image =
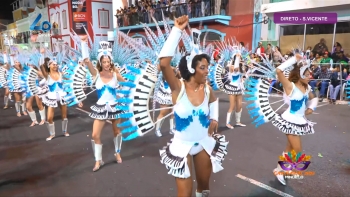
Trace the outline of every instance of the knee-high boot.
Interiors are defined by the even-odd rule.
[[[209,197],[210,191],[211,190],[204,190],[201,192],[197,192],[196,190],[196,197]]]
[[[24,112],[22,113],[27,112],[26,105],[26,104],[27,103],[23,102],[21,104],[22,112]]]
[[[33,126],[37,124],[38,124],[36,117],[36,115],[35,111],[30,112],[29,110],[28,113],[31,119],[34,124]]]
[[[95,144],[94,140],[91,140],[92,146],[93,151],[96,163],[97,162],[99,162],[100,166],[100,167],[97,167],[99,168],[93,170],[94,171],[100,170],[98,169],[103,165],[104,165],[104,163],[102,159],[102,148],[103,144]]]
[[[244,127],[247,125],[242,124],[241,121],[241,116],[242,110],[241,108],[240,112],[235,112],[236,124],[238,126]]]
[[[172,118],[170,119],[169,120],[170,128],[170,132],[168,133],[173,134],[174,134],[174,119]]]
[[[66,118],[62,120],[62,131],[65,136],[68,137],[70,136],[68,132],[67,134],[67,131],[68,119]]]
[[[277,168],[274,169],[273,172],[277,178],[280,182],[281,184],[286,185],[286,182],[284,176],[285,171],[281,168],[280,164],[277,164]],[[283,152],[282,155],[285,156],[283,155],[287,154],[289,153]]]
[[[231,116],[232,113],[227,113],[226,122],[226,124],[230,124]],[[234,127],[232,126],[230,127],[226,126],[230,129],[234,129]]]
[[[42,111],[41,109],[39,112],[41,119],[41,121],[46,121],[45,106]]]
[[[163,136],[162,135],[160,131],[160,129],[164,121],[164,117],[162,120],[157,122],[156,125],[156,129],[155,134],[159,137]]]
[[[118,134],[118,135],[114,137],[113,142],[114,140],[115,150],[115,154],[113,155],[117,156],[115,155],[120,154],[122,143],[122,134]],[[122,160],[121,159],[116,161],[119,163],[122,163]]]
[[[47,125],[50,135],[50,137],[46,138],[46,141],[48,141],[52,140],[55,136],[55,126],[54,122],[51,124],[47,123]]]
[[[16,113],[20,113],[21,111],[20,112],[21,103],[20,102],[16,102],[15,105]]]
[[[5,110],[8,106],[8,98],[9,100],[8,96],[4,96],[4,108]]]

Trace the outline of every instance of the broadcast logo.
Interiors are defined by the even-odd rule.
[[[38,22],[39,22],[42,17],[41,13],[39,13],[35,20],[33,22],[30,26],[30,30],[35,31],[43,31],[45,33],[51,30],[51,25],[49,21],[43,21],[41,24],[41,26],[36,26]]]
[[[280,166],[284,171],[282,172],[277,172],[282,174],[287,177],[285,178],[296,179],[301,179],[305,176],[311,176],[315,174],[315,173],[310,171],[306,171],[309,166],[311,163],[310,158],[311,160],[311,156],[309,155],[302,154],[301,152],[297,153],[294,150],[284,155],[279,157],[279,161],[278,162]]]

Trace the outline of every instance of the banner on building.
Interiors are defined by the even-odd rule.
[[[85,0],[71,0],[72,19],[73,20],[72,23],[73,27],[72,27],[76,34],[80,35],[84,35],[88,34],[85,32],[88,31],[88,28],[90,28],[88,24],[89,18],[87,10],[87,1]],[[86,31],[84,29],[85,26]]]

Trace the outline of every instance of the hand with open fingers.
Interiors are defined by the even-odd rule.
[[[189,20],[188,16],[186,15],[180,17],[176,19],[175,20],[175,27],[179,28],[180,30],[184,30],[188,24]]]
[[[77,105],[81,108],[83,107],[83,103],[81,102]]]
[[[208,130],[208,135],[211,136],[215,133],[217,132],[218,126],[218,122],[216,120],[212,120],[211,118],[210,123]]]

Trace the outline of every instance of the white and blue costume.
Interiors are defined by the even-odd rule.
[[[163,79],[159,79],[161,80],[160,84],[159,89],[155,95],[155,98],[153,99],[157,100],[155,101],[162,105],[172,105],[172,97],[171,90],[168,83]]]
[[[54,108],[58,107],[58,104],[62,105],[66,105],[66,103],[64,97],[65,97],[67,93],[63,90],[63,86],[62,75],[60,72],[60,77],[57,81],[51,78],[49,74],[46,82],[48,86],[48,91],[45,96],[42,97],[42,100],[45,105],[49,107],[54,107]]]
[[[258,71],[262,74],[252,74],[254,77],[249,77],[246,95],[248,96],[245,100],[253,102],[247,106],[248,112],[256,125],[256,127],[263,124],[271,121],[273,125],[277,127],[281,131],[286,134],[298,135],[313,134],[314,132],[313,125],[315,124],[305,119],[305,110],[308,108],[315,110],[317,103],[317,97],[309,101],[309,93],[311,89],[309,85],[305,94],[303,94],[292,82],[293,89],[289,96],[284,93],[285,104],[289,105],[288,109],[280,115],[273,110],[268,99],[268,92],[270,85],[268,78],[273,79],[277,79],[274,65],[269,61],[263,58],[264,61],[264,65],[254,63]],[[296,62],[295,56],[291,58],[277,68],[283,71],[289,70]],[[307,68],[308,70],[311,63],[307,60],[303,62],[304,66],[300,70],[300,76],[304,77],[303,74]]]
[[[195,155],[204,150],[210,155],[214,173],[223,170],[222,163],[227,152],[227,146],[228,142],[225,141],[225,136],[215,134],[212,136],[208,136],[208,129],[210,124],[209,115],[209,99],[210,91],[208,87],[204,88],[205,96],[203,103],[198,106],[193,106],[189,100],[185,91],[184,83],[182,82],[181,92],[174,107],[174,114],[176,123],[175,126],[175,133],[171,143],[160,151],[161,161],[166,167],[168,169],[168,173],[178,178],[189,178],[191,175],[189,169],[192,167],[187,165],[187,155]]]

